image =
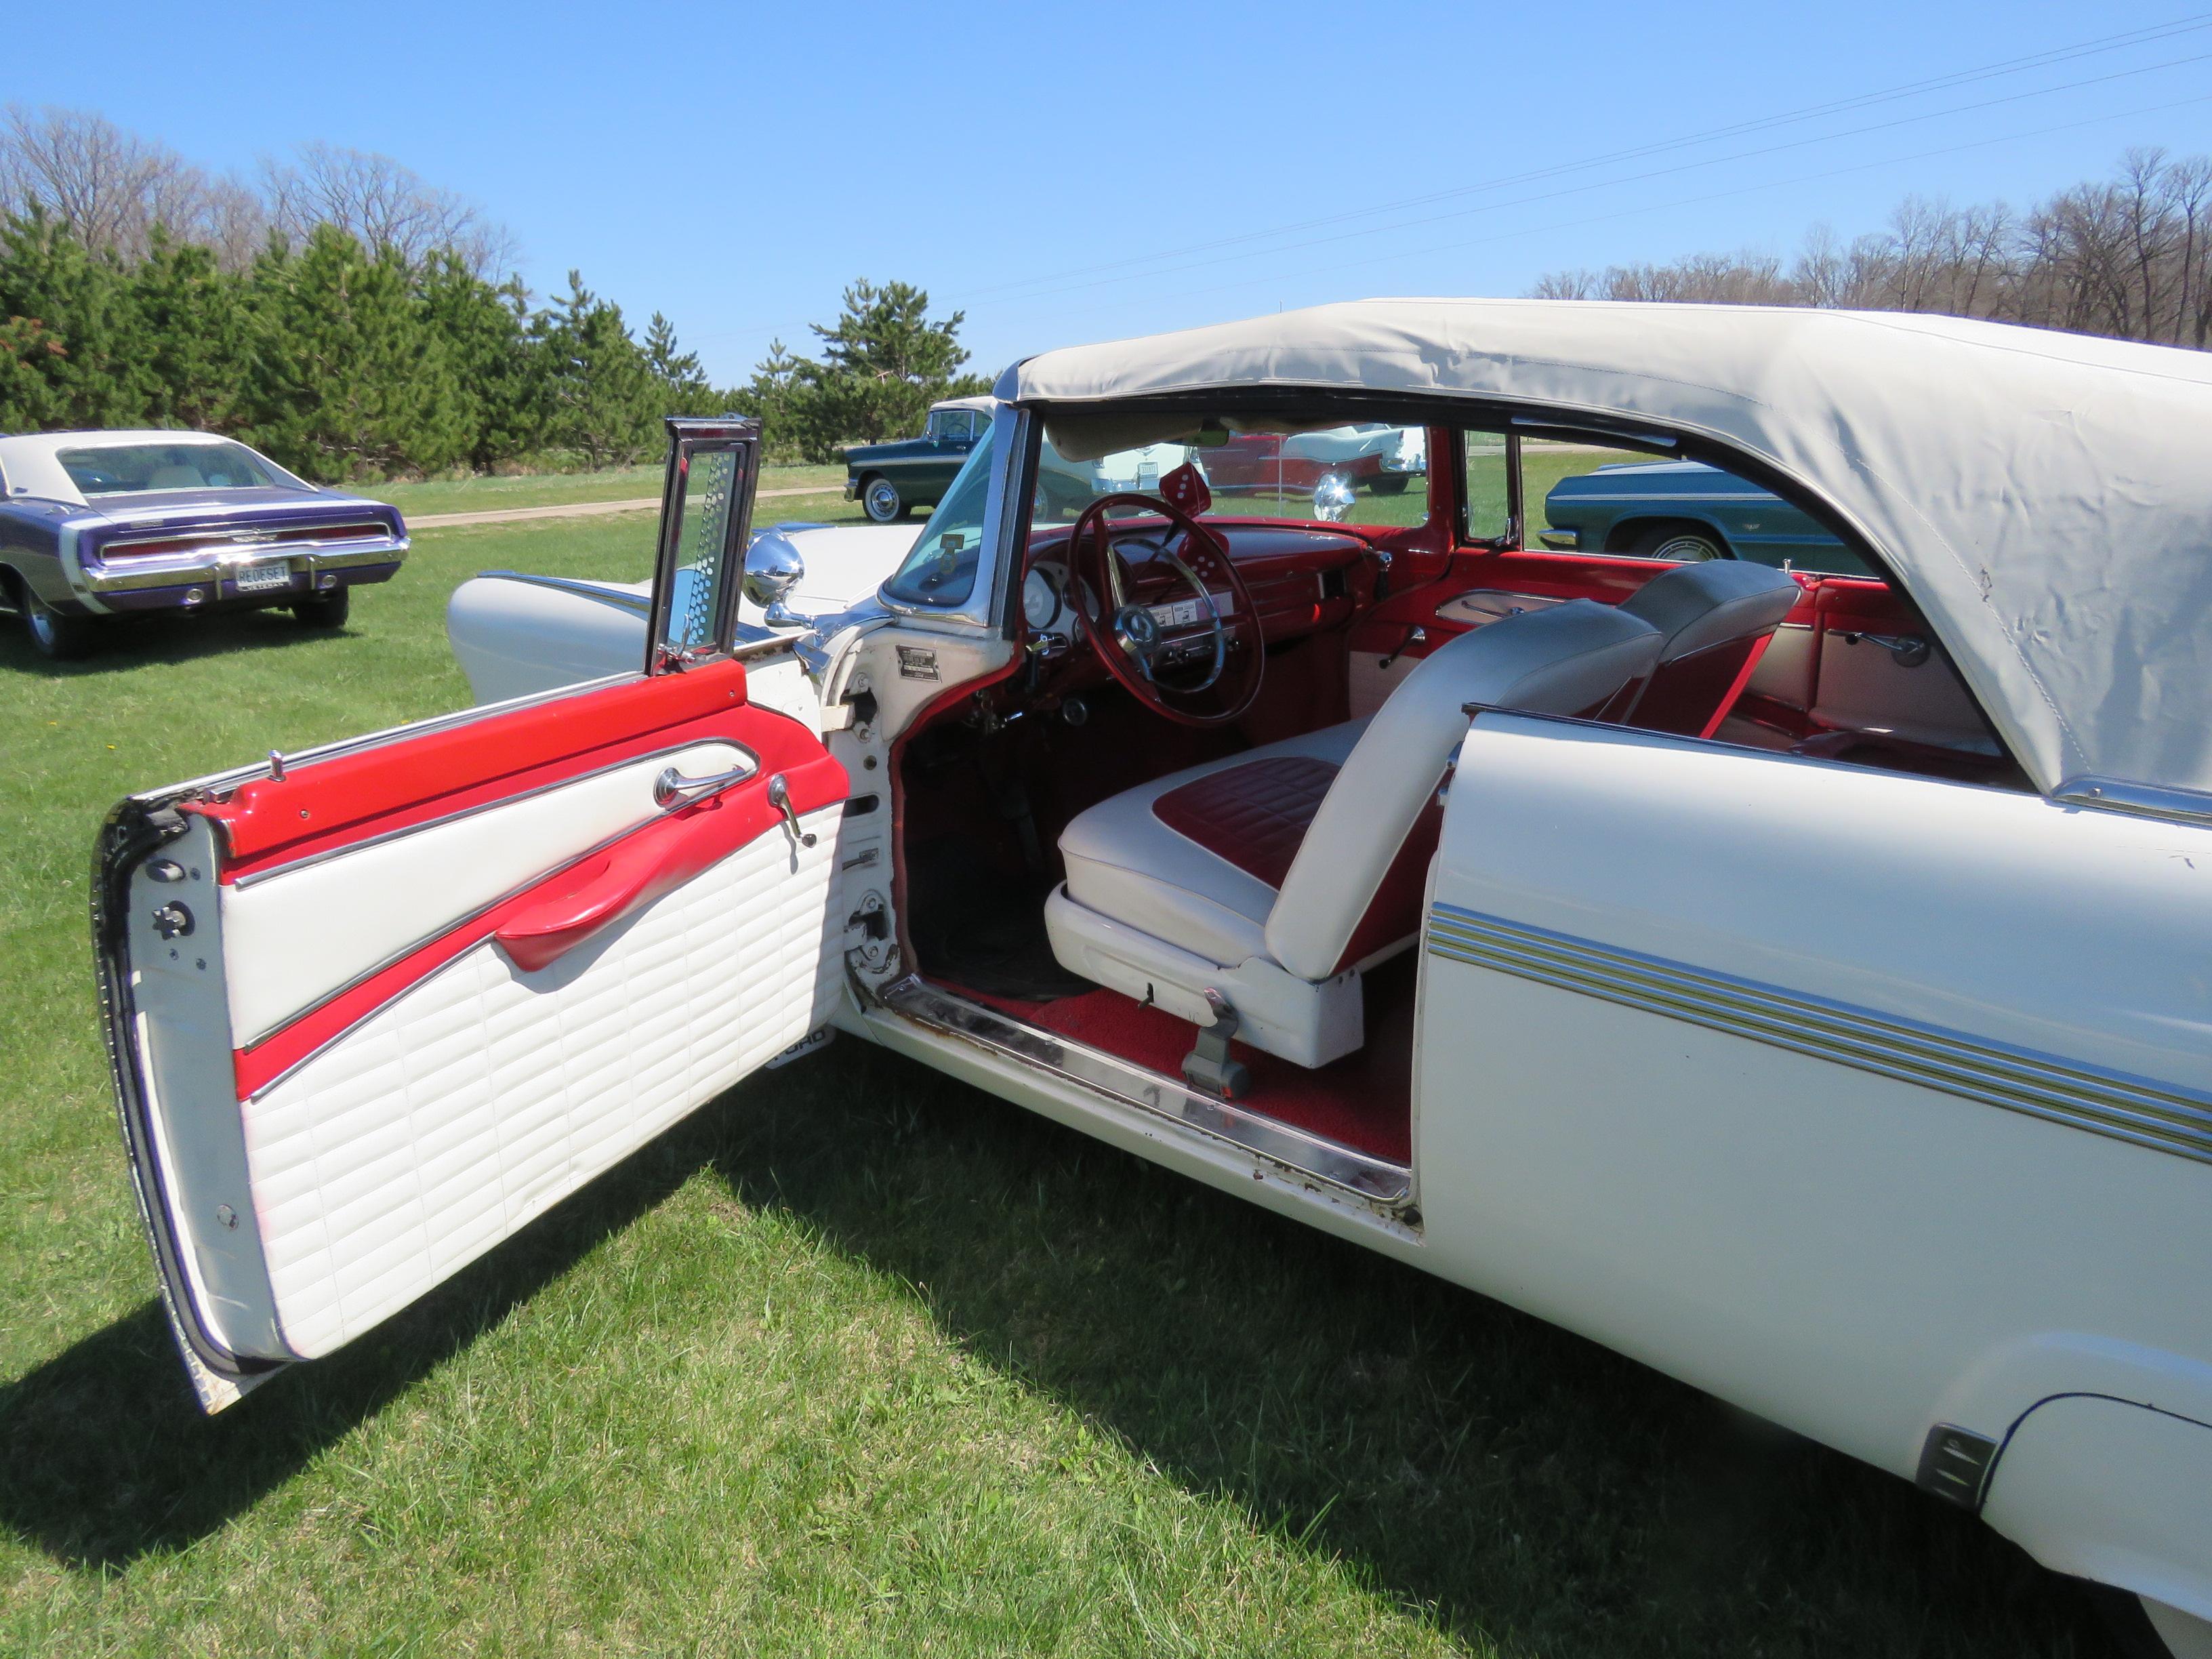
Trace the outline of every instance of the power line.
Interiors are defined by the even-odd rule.
[[[2027,100],[2212,60],[2212,53],[2204,53],[1948,108],[1897,118],[1860,127],[1720,155],[1685,161],[1638,173],[1602,179],[1498,202],[1487,203],[1419,218],[1352,230],[1259,251],[1271,257],[1372,235],[1399,233],[1447,221],[1531,205],[1590,191],[1646,182],[1703,168],[1754,159]],[[1050,298],[1113,284],[1203,269],[1258,255],[1236,252],[1159,270],[1103,276],[1024,296],[1031,300]]]
[[[955,296],[950,302],[959,307],[1025,289],[1035,290],[1018,297],[1036,301],[1149,277],[1173,275],[1247,258],[1279,255],[1368,235],[1397,233],[1472,215],[1525,206],[1616,185],[1644,182],[1677,173],[1856,137],[1908,125],[1984,110],[2201,62],[2211,54],[2162,62],[1952,107],[1735,152],[1516,198],[1289,244],[1227,254],[1163,269],[1138,270],[1169,258],[1265,241],[1308,230],[1396,213],[1443,201],[1578,173],[1761,131],[1766,131],[2092,57],[2153,44],[2212,27],[2212,13],[2200,13],[1997,62],[1654,143],[1322,217],[1155,252],[1106,265],[1017,279]],[[754,325],[692,337],[694,343],[804,330],[808,323],[791,322],[779,325]],[[1930,156],[1984,147],[1978,143],[1925,152]],[[1364,266],[1402,256],[1395,252],[1352,264]],[[1807,176],[1815,179],[1864,169],[1851,167]],[[1279,272],[1265,278],[1243,279],[1222,287],[1235,288],[1277,278]],[[1083,276],[1087,280],[1042,289],[1068,276]],[[1691,199],[1703,201],[1743,192],[1730,191]],[[1578,224],[1620,216],[1607,214]],[[2064,125],[2038,131],[2070,130]]]
[[[1495,236],[1471,238],[1411,251],[1401,250],[1349,261],[1304,274],[1309,276],[1320,276],[1395,260],[1419,258],[1514,238],[1551,234],[1611,222],[1643,213],[1673,210],[1930,159],[2211,102],[2212,93],[2190,98],[1916,152],[1663,202],[1644,203],[1605,213],[1536,226],[1520,226]],[[1166,297],[1158,302],[1166,304],[1248,288],[1278,280],[1273,275],[1247,278]]]
[[[1024,278],[969,291],[966,300],[986,298],[1069,276],[1091,276],[1216,248],[1266,240],[1329,225],[1380,216],[1437,202],[1570,174],[1869,107],[2167,39],[2212,27],[2212,13],[2191,16],[1863,94],[1709,130],[1687,136],[1317,218],[1161,251],[1111,264]]]

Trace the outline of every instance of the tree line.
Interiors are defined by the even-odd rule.
[[[1794,259],[1759,252],[1701,253],[1669,262],[1550,272],[1530,290],[1535,297],[1695,301],[1938,313],[2203,349],[2212,341],[2212,156],[2171,157],[2160,149],[2130,149],[2107,179],[2075,184],[2021,212],[2001,202],[1962,207],[1911,196],[1894,210],[1883,228],[1844,241],[1823,225],[1810,231]]]
[[[0,430],[137,426],[195,428],[237,435],[307,477],[331,481],[574,461],[596,469],[658,456],[664,415],[736,412],[762,416],[771,453],[826,459],[840,443],[911,432],[933,399],[980,388],[956,339],[962,316],[932,321],[926,293],[906,283],[853,283],[837,323],[818,327],[820,360],[793,356],[778,341],[747,386],[717,389],[658,312],[639,337],[617,304],[592,292],[572,270],[567,293],[539,304],[512,273],[513,239],[466,202],[387,158],[313,143],[264,167],[258,180],[217,176],[93,114],[10,107],[0,119]]]

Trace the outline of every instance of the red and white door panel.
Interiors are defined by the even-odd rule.
[[[326,1354],[405,1305],[677,1120],[826,1022],[836,994],[835,854],[846,781],[842,769],[797,721],[744,704],[742,666],[732,664],[608,690],[315,764],[176,810],[184,829],[130,875],[125,935],[135,1064],[157,1190],[204,1361],[282,1362]],[[666,799],[668,774],[725,785],[697,799]]]
[[[635,681],[342,747],[269,770],[125,802],[105,840],[99,930],[119,1104],[171,1315],[204,1403],[216,1409],[283,1364],[325,1356],[416,1299],[670,1125],[827,1022],[837,994],[842,930],[834,890],[846,773],[805,725],[747,702],[745,667],[731,656],[722,586],[733,586],[752,450],[739,442],[688,460],[714,475],[715,495],[688,501],[691,584],[664,618],[657,672]]]

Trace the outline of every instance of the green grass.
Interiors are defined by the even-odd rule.
[[[448,708],[465,697],[439,624],[453,583],[487,565],[586,574],[641,569],[647,527],[592,520],[425,532],[400,580],[362,593],[343,635],[315,636],[273,615],[142,627],[94,662],[58,672],[1,641],[0,921],[9,1012],[0,1037],[0,1653],[616,1653],[2079,1656],[2109,1652],[2080,1597],[1962,1516],[1541,1323],[1195,1186],[857,1042],[740,1086],[386,1328],[208,1421],[191,1406],[162,1322],[122,1168],[94,1019],[84,926],[86,856],[99,816],[121,792]]]
[[[658,497],[662,488],[663,469],[659,465],[588,472],[550,473],[362,486],[359,494],[398,506],[406,514],[435,514]],[[841,465],[773,466],[763,468],[760,486],[765,491],[818,485],[837,498],[843,488],[846,471]]]

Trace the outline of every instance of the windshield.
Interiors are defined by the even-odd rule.
[[[972,451],[897,572],[884,586],[882,592],[905,603],[938,607],[958,606],[969,599],[975,585],[997,426],[995,422]]]
[[[1314,429],[1273,428],[1241,421],[1233,425],[1209,418],[1188,442],[1161,442],[1109,453],[1096,460],[1068,460],[1047,441],[1041,447],[1037,486],[1031,514],[1033,524],[1066,524],[1102,495],[1128,493],[1158,495],[1161,477],[1188,463],[1205,477],[1212,499],[1209,517],[1304,523],[1343,521],[1376,528],[1419,525],[1427,517],[1425,428],[1363,422]]]
[[[301,487],[295,481],[242,445],[228,441],[214,443],[142,443],[69,448],[58,452],[57,459],[77,489],[88,497],[114,493],[185,489]]]
[[[1161,442],[1112,453],[1095,460],[1070,460],[1040,434],[1036,477],[1029,512],[1031,527],[1067,524],[1101,495],[1132,493],[1157,495],[1162,477],[1187,463],[1196,465],[1213,495],[1210,518],[1304,523],[1342,521],[1376,528],[1419,525],[1428,517],[1426,432],[1422,427],[1364,422],[1306,430],[1270,429],[1240,422],[1235,429],[1208,419],[1192,443]],[[994,423],[963,467],[899,570],[883,587],[888,597],[909,604],[950,608],[967,602],[974,589],[997,427]]]

